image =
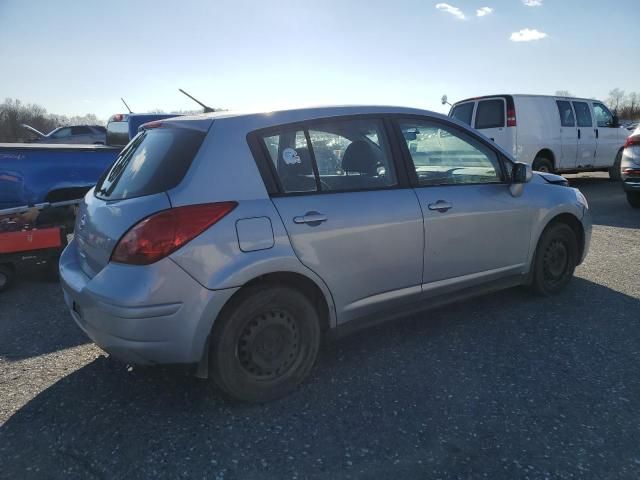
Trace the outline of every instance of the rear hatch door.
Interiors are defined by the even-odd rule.
[[[78,244],[79,261],[85,274],[92,278],[107,264],[118,241],[131,227],[152,214],[171,208],[169,197],[165,192],[179,184],[188,170],[206,135],[206,130],[200,122],[177,122],[157,123],[138,134],[122,151],[111,167],[103,174],[95,188],[88,192],[77,216],[75,233]]]

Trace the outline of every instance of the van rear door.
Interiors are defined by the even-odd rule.
[[[474,127],[515,157],[516,130],[516,126],[507,126],[507,120],[509,116],[509,123],[515,124],[515,111],[512,104],[508,107],[507,103],[513,103],[513,100],[507,102],[507,97],[496,97],[479,99],[475,112],[474,119]]]

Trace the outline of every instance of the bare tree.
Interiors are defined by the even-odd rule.
[[[623,101],[625,95],[625,91],[615,88],[609,92],[609,96],[607,100],[608,106],[615,112],[617,112],[620,106]]]
[[[555,92],[555,96],[562,97],[573,97],[573,96],[570,91],[566,90],[558,90]]]

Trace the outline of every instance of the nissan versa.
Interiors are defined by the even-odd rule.
[[[456,120],[423,110],[391,107],[327,107],[254,114],[218,113],[150,122],[124,149],[115,162],[86,196],[77,217],[76,234],[59,261],[64,295],[74,320],[95,343],[115,357],[136,364],[191,364],[197,374],[210,376],[225,393],[245,401],[267,401],[288,393],[307,376],[315,361],[324,331],[339,331],[501,288],[524,284],[541,295],[553,295],[564,289],[587,252],[591,234],[590,215],[585,197],[559,176],[532,172],[529,166],[515,162],[496,144]]]

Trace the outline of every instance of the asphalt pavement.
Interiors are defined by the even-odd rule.
[[[13,289],[0,295],[0,478],[201,478],[220,479],[343,478],[640,479],[640,211],[629,208],[619,184],[608,181],[604,175],[582,175],[569,177],[588,197],[595,220],[590,254],[565,293],[543,300],[517,288],[414,316],[359,333],[324,349],[311,376],[295,393],[279,401],[259,406],[238,405],[226,400],[204,380],[189,377],[171,368],[130,368],[108,357],[87,341],[66,312],[58,284],[39,280],[34,272],[23,275]]]

